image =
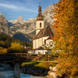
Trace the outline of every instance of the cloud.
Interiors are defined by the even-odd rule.
[[[24,11],[33,12],[33,10],[29,8],[16,5],[12,4],[0,3],[0,7],[3,7],[9,9],[16,10],[19,11],[17,10],[21,11]]]

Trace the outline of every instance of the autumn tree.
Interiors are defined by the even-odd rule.
[[[0,47],[0,54],[6,54],[7,53],[7,49],[2,47]]]
[[[57,72],[62,74],[66,74],[72,77],[77,75],[78,73],[78,57],[77,59],[78,55],[78,51],[77,53],[78,49],[78,9],[77,11],[78,7],[78,0],[60,0],[59,3],[56,4],[56,7],[54,11],[55,11],[56,15],[54,17],[56,20],[55,24],[53,26],[54,30],[55,28],[54,32],[55,36],[54,40],[56,41],[56,48],[55,46],[56,50],[60,51],[59,52],[59,55],[57,68],[58,70]]]
[[[20,42],[12,42],[10,47],[9,50],[11,52],[23,52],[24,48],[21,44]]]

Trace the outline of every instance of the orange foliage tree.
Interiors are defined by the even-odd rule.
[[[77,59],[78,55],[78,51],[77,53],[78,49],[78,0],[60,0],[59,3],[56,4],[56,8],[54,10],[56,14],[54,17],[56,20],[55,24],[52,26],[55,30],[54,31],[54,35],[55,35],[54,39],[56,42],[56,49],[58,49],[59,53],[58,63],[57,68],[57,72],[62,74],[66,74],[72,76],[72,77],[77,75],[78,73],[78,57]]]

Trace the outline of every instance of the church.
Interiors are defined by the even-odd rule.
[[[44,16],[42,14],[42,8],[39,4],[38,13],[38,15],[36,19],[36,29],[35,27],[36,31],[34,32],[36,32],[34,37],[33,38],[33,45],[34,53],[37,54],[45,54],[49,51],[47,50],[49,47],[53,47],[53,42],[52,37],[53,39],[53,33],[50,27],[51,26],[45,26],[44,21]],[[45,49],[45,47],[46,47],[46,48]]]

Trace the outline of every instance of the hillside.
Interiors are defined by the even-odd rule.
[[[22,33],[19,32],[15,34],[14,33],[13,38],[14,38],[21,41],[31,42],[31,38],[27,35],[25,35]]]

